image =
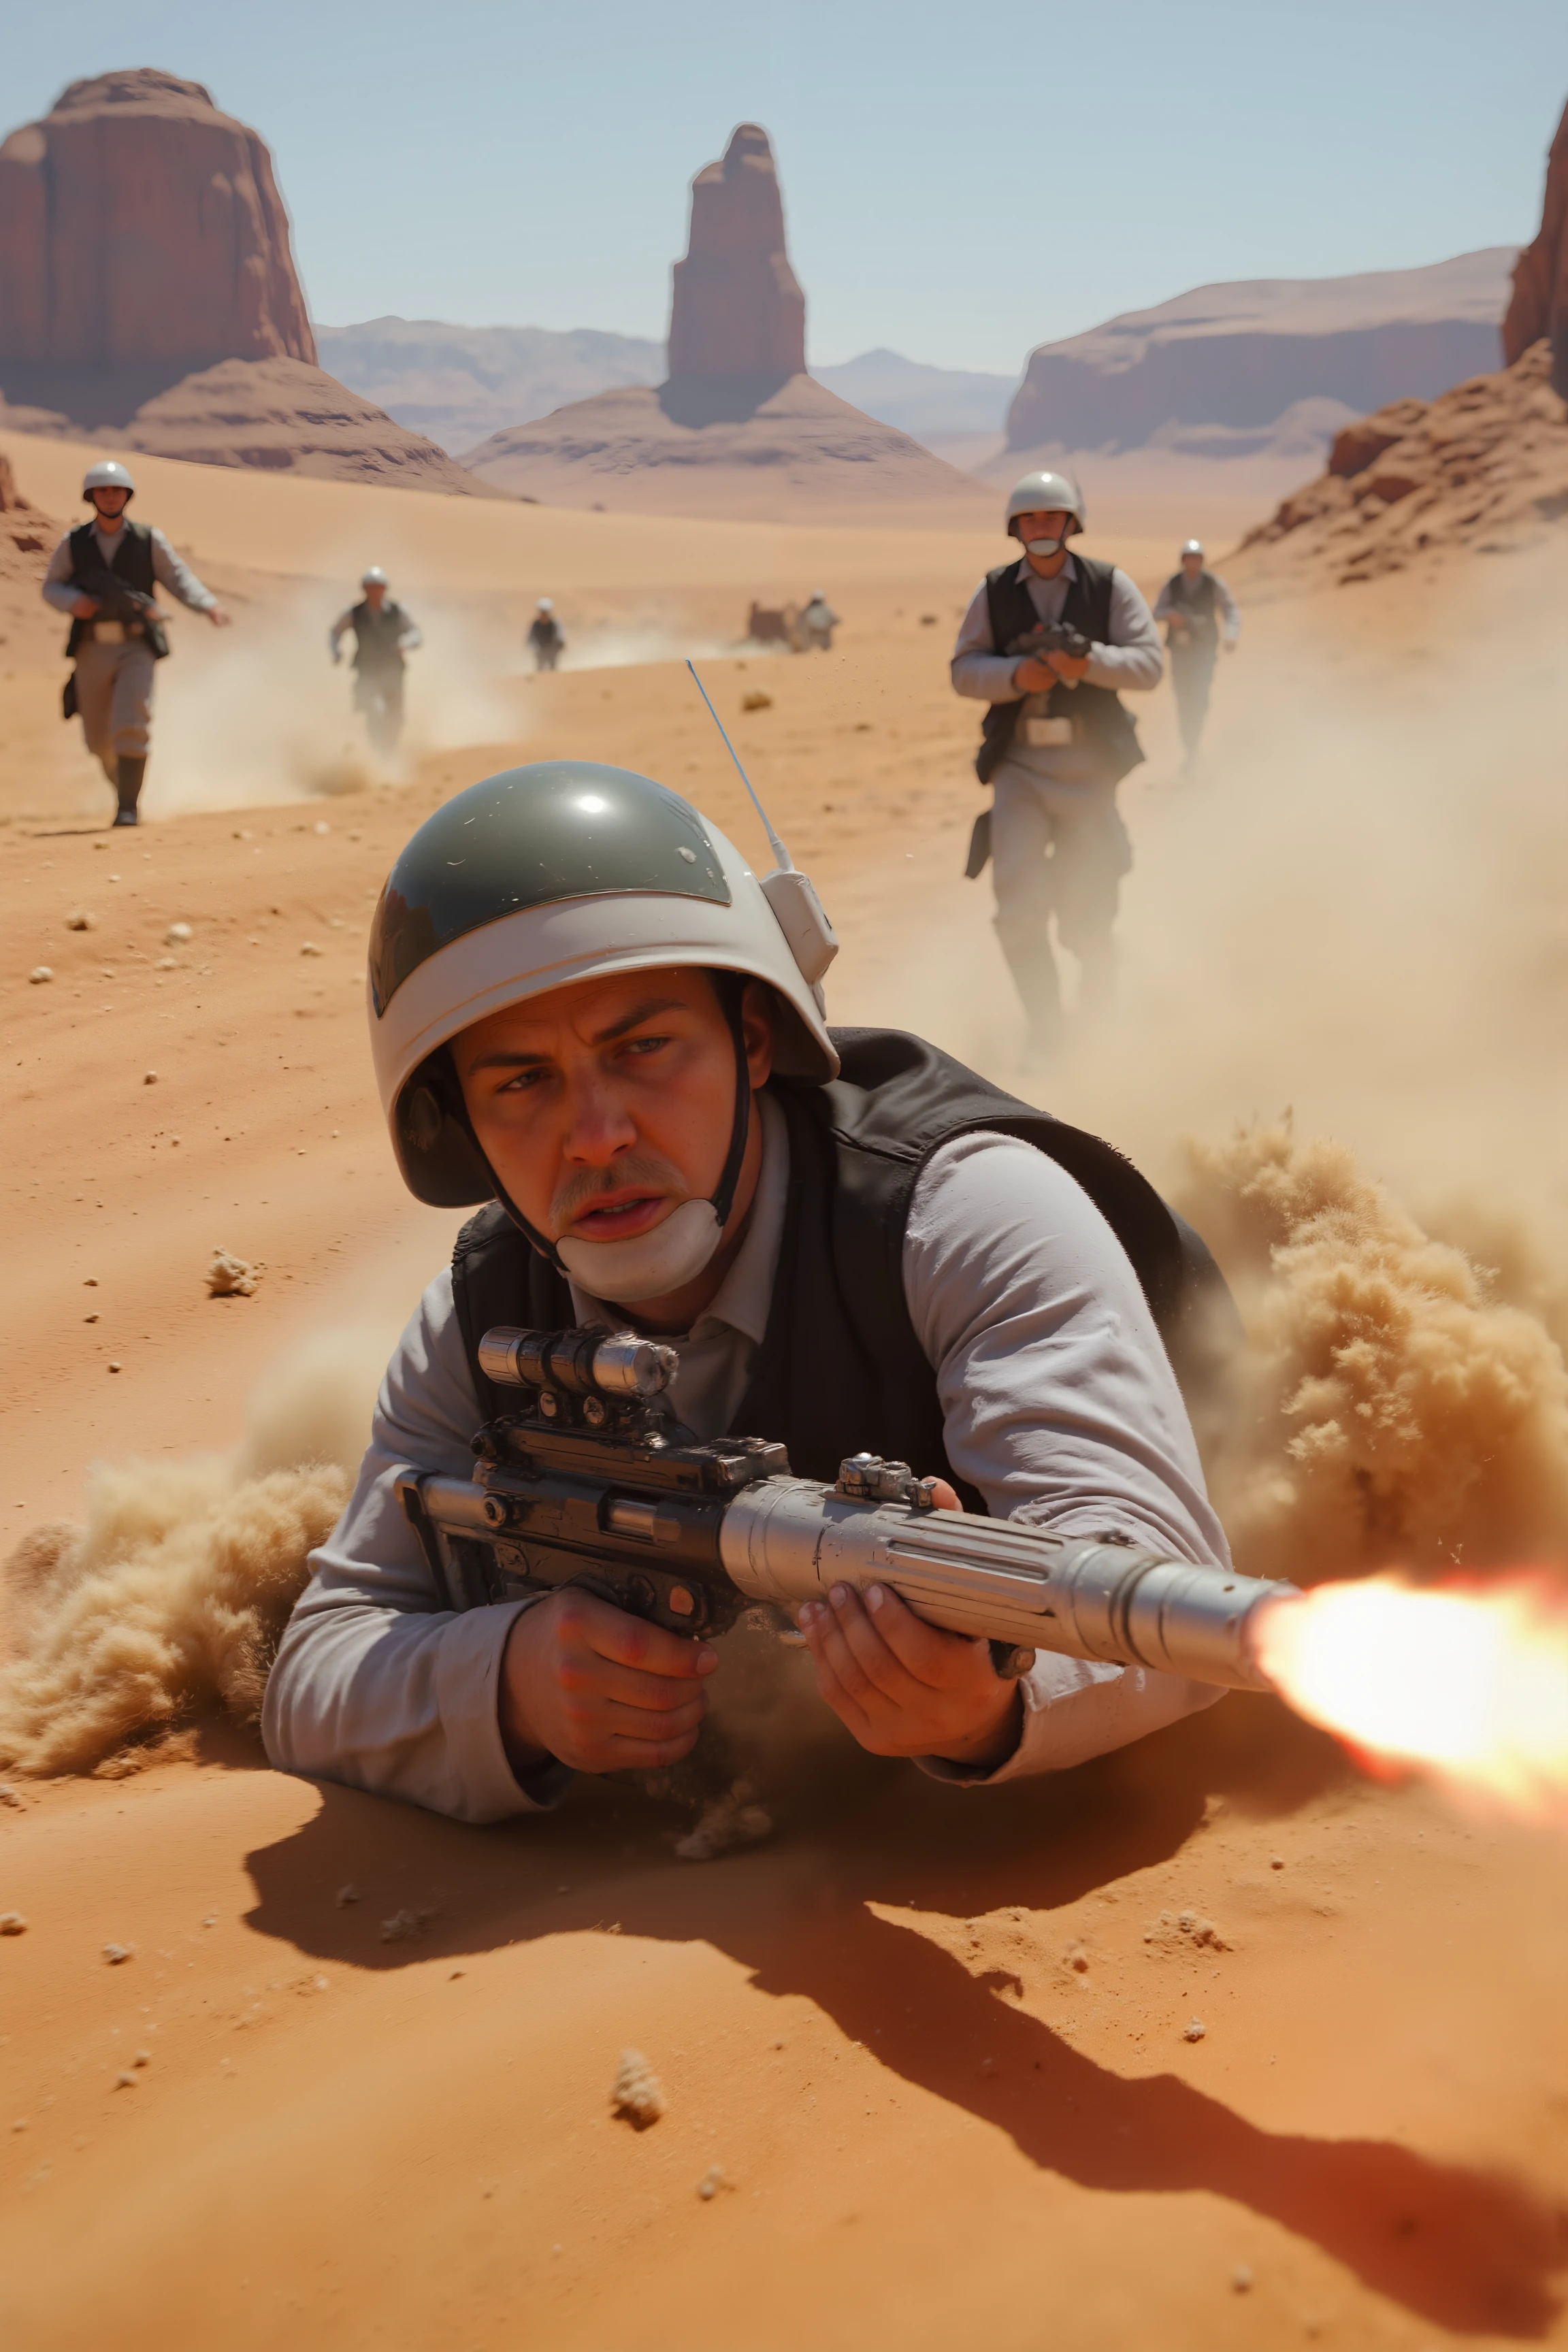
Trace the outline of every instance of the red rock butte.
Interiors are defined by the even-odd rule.
[[[1510,366],[1537,341],[1548,340],[1552,347],[1552,384],[1557,393],[1568,399],[1568,111],[1565,108],[1549,154],[1542,226],[1536,239],[1521,253],[1514,273],[1513,294],[1502,329],[1505,360]]]
[[[781,190],[767,133],[757,124],[742,123],[734,131],[721,162],[708,165],[692,182],[689,251],[674,267],[668,363],[669,376],[771,376],[780,381],[805,372],[805,299],[787,257]]]
[[[317,353],[268,148],[257,133],[218,110],[204,86],[151,68],[112,72],[70,84],[44,119],[14,131],[0,146],[0,389],[10,405],[58,411],[90,426],[124,422],[140,404],[188,375],[225,360],[294,359],[314,366]]]

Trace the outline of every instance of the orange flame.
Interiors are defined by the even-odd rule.
[[[1372,1761],[1419,1769],[1457,1796],[1523,1819],[1568,1821],[1568,1588],[1541,1574],[1416,1587],[1394,1574],[1318,1587],[1301,1598],[1265,1609],[1256,1639],[1258,1663],[1295,1711],[1345,1740]]]

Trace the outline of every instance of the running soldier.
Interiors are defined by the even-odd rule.
[[[563,630],[555,618],[552,599],[543,596],[538,602],[535,617],[527,634],[527,642],[532,653],[536,673],[554,671],[566,644]]]
[[[155,528],[129,521],[125,511],[135,488],[130,471],[116,461],[100,461],[87,470],[81,493],[94,509],[93,518],[68,533],[52,554],[42,591],[46,603],[72,617],[66,652],[75,666],[62,702],[66,718],[79,715],[87,745],[117,794],[116,826],[136,826],[149,750],[154,662],[169,651],[154,593],[160,584],[189,609],[205,614],[216,627],[228,625],[229,615]]]
[[[1148,691],[1159,683],[1163,665],[1158,632],[1140,591],[1115,565],[1068,553],[1067,540],[1085,528],[1085,505],[1077,486],[1058,473],[1035,471],[1016,483],[1006,504],[1006,530],[1023,544],[1023,556],[993,570],[977,589],[959,630],[950,671],[955,691],[988,704],[975,773],[993,788],[993,808],[977,824],[967,871],[976,877],[994,859],[997,934],[1028,1018],[1026,1067],[1044,1067],[1058,1045],[1062,1021],[1060,983],[1049,930],[1054,915],[1058,943],[1079,961],[1079,1006],[1089,1011],[1108,1003],[1114,986],[1113,929],[1121,877],[1131,868],[1131,847],[1115,800],[1118,783],[1144,756],[1119,691]]]
[[[1227,653],[1234,651],[1239,636],[1239,614],[1232,594],[1221,578],[1206,569],[1202,543],[1194,538],[1182,547],[1179,570],[1165,583],[1153,609],[1154,621],[1167,623],[1167,639],[1184,752],[1183,773],[1191,773],[1195,767],[1206,715],[1216,654],[1222,644]]]
[[[353,664],[355,673],[353,706],[364,714],[371,744],[379,758],[388,760],[395,754],[404,722],[405,656],[423,644],[421,632],[404,608],[387,596],[387,574],[377,565],[362,574],[363,601],[341,614],[329,634],[329,646],[334,666],[341,660],[340,640],[352,628],[357,644]]]

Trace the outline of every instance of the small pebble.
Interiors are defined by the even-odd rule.
[[[698,2184],[697,2195],[705,2201],[711,2200],[721,2189],[731,2185],[721,2166],[713,2165]]]
[[[1285,1866],[1284,1858],[1277,1855],[1270,1858],[1270,1867],[1275,1871],[1282,1870]]]
[[[117,1360],[112,1360],[108,1363],[107,1370],[110,1374],[118,1374],[122,1369],[121,1363]]]
[[[31,984],[39,985],[50,982],[55,979],[52,968],[41,964],[30,971],[29,979]]]
[[[171,947],[189,943],[194,936],[192,926],[184,921],[177,921],[169,925],[165,933],[165,943]]]
[[[147,1070],[143,1075],[142,1082],[144,1086],[150,1086],[157,1083],[158,1076],[157,1072],[153,1070]]]
[[[319,944],[310,940],[301,942],[300,951],[302,956],[312,957],[321,957],[324,951]]]
[[[1235,2293],[1241,2294],[1249,2293],[1254,2284],[1254,2274],[1250,2265],[1239,2264],[1233,2268],[1231,2274],[1231,2285]]]
[[[23,1810],[23,1801],[19,1793],[11,1783],[0,1783],[0,1803],[16,1810]],[[17,1507],[26,1507],[19,1504]]]
[[[121,1965],[132,1958],[133,1948],[115,1943],[108,1943],[102,1948],[102,1956],[110,1966]]]
[[[143,2050],[137,2053],[133,2059],[132,2063],[135,2068],[140,2069],[146,2067],[150,2063],[152,2053],[148,2051]]]
[[[1183,2030],[1183,2038],[1190,2043],[1194,2043],[1204,2039],[1207,2029],[1200,2020],[1193,2017]]]
[[[312,829],[317,835],[325,835],[331,833],[330,824],[325,821],[317,821]]]
[[[338,1907],[344,1907],[357,1903],[362,1899],[359,1890],[351,1883],[347,1883],[338,1890],[335,1899]]]
[[[8,1911],[0,1914],[0,1937],[16,1937],[26,1932],[28,1924],[25,1916],[17,1912]]]
[[[136,2077],[132,2072],[122,2071],[116,2075],[115,2088],[129,2087],[136,2087]]]
[[[68,915],[66,919],[66,928],[71,931],[85,932],[95,926],[95,917],[89,912],[79,910]]]
[[[667,2104],[664,2089],[644,2056],[634,2049],[624,2050],[611,2093],[612,2112],[628,2120],[638,2132],[648,2127],[665,2114]]]

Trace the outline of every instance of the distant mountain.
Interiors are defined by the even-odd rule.
[[[500,430],[542,417],[559,407],[611,388],[658,384],[665,375],[665,347],[661,342],[589,330],[559,331],[530,327],[472,328],[386,317],[348,327],[316,327],[316,341],[323,367],[399,423],[436,441],[450,454],[480,443]]]
[[[1324,448],[1333,424],[1399,396],[1434,397],[1462,379],[1496,368],[1514,251],[1506,247],[1480,250],[1425,268],[1312,280],[1259,280],[1201,287],[1153,309],[1120,316],[1086,333],[1036,349],[1006,418],[1007,464],[1019,451],[1123,451],[1161,444],[1189,447],[1195,429],[1213,456],[1255,456],[1280,430],[1300,446],[1300,428],[1309,418],[1321,426]]]
[[[913,362],[880,347],[842,364],[811,369],[816,379],[854,406],[923,442],[935,436],[998,434],[1003,430],[1009,403],[1018,384],[1016,376],[945,369]]]

